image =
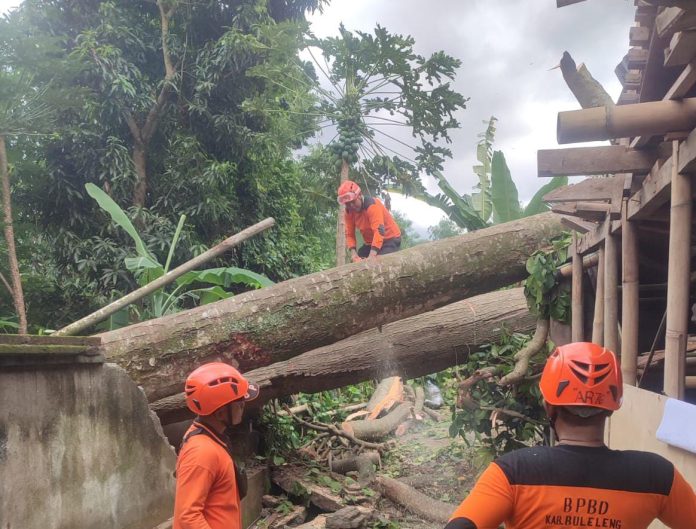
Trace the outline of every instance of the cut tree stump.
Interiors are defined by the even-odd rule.
[[[530,254],[546,245],[563,230],[559,217],[551,213],[545,213],[450,238],[418,246],[369,261],[347,265],[302,277],[186,311],[101,334],[102,344],[100,350],[108,360],[122,366],[136,383],[142,386],[149,400],[153,401],[179,392],[188,373],[204,362],[220,359],[237,365],[243,372],[289,359],[309,350],[328,345],[366,330],[429,311],[466,298],[515,283],[526,276],[525,263]]]
[[[316,349],[289,360],[251,371],[246,375],[261,386],[260,398],[253,402],[263,402],[269,399],[301,392],[310,393],[341,387],[372,379],[379,379],[392,375],[399,375],[407,379],[441,371],[449,367],[466,362],[470,352],[478,352],[483,345],[497,340],[504,331],[527,333],[535,329],[535,318],[529,313],[522,287],[481,295],[417,316],[386,325],[379,329],[373,329],[334,344]],[[164,424],[181,421],[190,416],[182,393],[150,404]]]

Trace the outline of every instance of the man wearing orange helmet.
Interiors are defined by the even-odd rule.
[[[245,403],[258,395],[258,387],[244,378],[238,370],[224,363],[214,362],[199,367],[190,374],[185,383],[185,397],[188,408],[198,416],[184,437],[177,462],[176,472],[177,476],[173,529],[241,529],[240,499],[245,493],[245,484],[239,468],[233,461],[226,429],[241,422]]]
[[[377,255],[388,254],[399,250],[401,243],[401,232],[389,211],[379,199],[370,197],[363,197],[360,187],[354,182],[346,179],[338,188],[338,203],[345,206],[345,225],[346,241],[353,263],[365,258],[373,258]],[[359,229],[365,244],[358,250],[355,233],[356,227]]]
[[[611,351],[593,343],[573,343],[557,348],[547,361],[540,383],[545,408],[558,440],[555,447],[533,447],[517,450],[502,456],[486,469],[468,496],[452,515],[445,529],[496,529],[504,522],[506,529],[581,529],[592,528],[621,529],[645,529],[657,518],[672,529],[696,529],[696,493],[669,461],[653,453],[634,451],[613,451],[604,445],[605,419],[621,406],[622,398],[622,379],[616,358]]]

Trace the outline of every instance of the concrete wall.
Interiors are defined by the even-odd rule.
[[[175,453],[163,435],[157,418],[149,410],[145,397],[121,368],[110,364],[97,364],[48,368],[26,367],[0,370],[0,529],[151,529],[172,515],[174,482]]]
[[[667,397],[662,395],[630,386],[624,384],[624,401],[621,409],[613,414],[609,421],[607,432],[607,442],[610,448],[625,450],[629,449],[650,451],[661,455],[671,461],[696,491],[696,454],[669,445],[658,440],[655,435],[661,421]],[[663,524],[656,522],[651,525],[649,529],[662,529],[667,527]]]

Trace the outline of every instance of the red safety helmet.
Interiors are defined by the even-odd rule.
[[[185,398],[188,408],[197,415],[205,416],[211,414],[221,407],[231,402],[242,399],[246,401],[252,400],[258,396],[259,390],[257,385],[249,383],[238,370],[227,364],[220,362],[211,362],[203,365],[193,371],[188,377],[185,384]]]
[[[339,204],[345,204],[354,200],[361,194],[361,190],[359,186],[354,182],[350,180],[346,180],[340,184],[337,193],[338,197],[337,198]]]
[[[622,403],[622,376],[616,357],[613,352],[597,344],[586,342],[579,342],[557,347],[547,361],[540,382],[541,393],[548,404],[559,406],[579,406],[599,408],[612,411],[618,410]]]

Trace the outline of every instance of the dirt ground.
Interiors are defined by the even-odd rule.
[[[448,430],[450,422],[443,411],[443,420],[439,422],[426,421],[417,425],[403,437],[398,438],[397,446],[384,457],[382,473],[406,482],[428,496],[453,505],[458,505],[468,492],[478,476],[483,471],[488,460],[475,449],[468,446],[461,437],[453,439],[449,437]],[[379,509],[403,529],[428,528],[442,527],[442,525],[420,519],[386,499],[381,499]]]

